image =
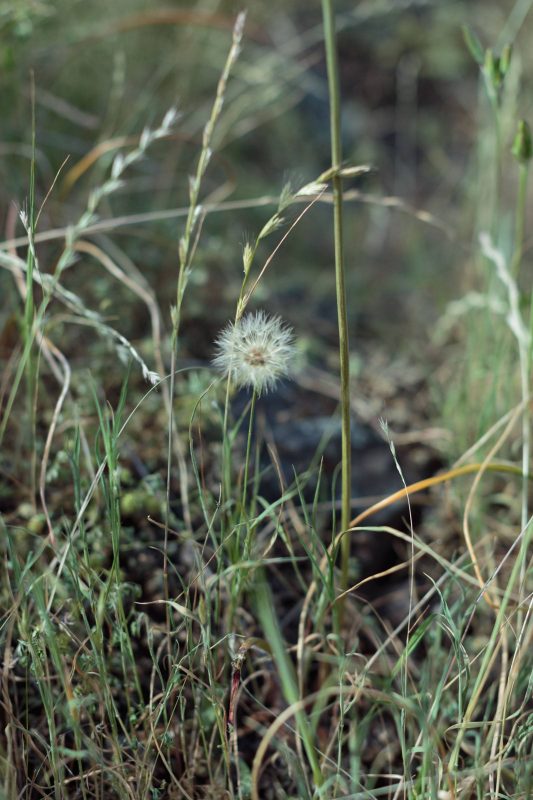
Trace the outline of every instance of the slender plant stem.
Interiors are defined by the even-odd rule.
[[[339,75],[336,45],[334,13],[332,0],[322,0],[322,4],[330,106],[331,154],[334,173],[332,181],[334,201],[334,237],[336,288],[339,336],[342,429],[341,520],[341,530],[345,530],[349,527],[350,517],[351,475],[350,381],[348,324],[347,317],[343,242],[343,208],[342,179],[340,175],[342,160]],[[350,542],[348,537],[343,537],[341,545],[341,591],[348,587],[348,574]]]
[[[524,341],[518,340],[522,400],[524,404],[522,419],[522,468],[523,472],[522,481],[521,528],[526,527],[529,517],[529,467],[531,447],[531,418],[529,405],[527,399],[529,394],[530,374],[530,356],[531,344]],[[514,250],[510,270],[512,278],[518,280],[522,260],[525,226],[525,220],[527,201],[528,162],[520,164],[519,183],[516,209]],[[520,593],[523,597],[526,573],[526,560],[523,558],[520,573]],[[518,615],[518,628],[522,623],[522,610]],[[529,333],[531,343],[531,327]]]
[[[32,346],[35,309],[33,286],[33,275],[35,267],[35,248],[29,245],[27,253],[26,292],[23,323],[24,339],[25,345],[29,346],[26,378],[27,376],[28,428],[30,433],[31,467],[30,471],[31,487],[31,502],[35,503],[36,487],[36,423],[37,379],[36,368],[37,362]],[[35,234],[35,176],[36,142],[35,95],[35,83],[33,72],[31,78],[31,104],[32,126],[31,140],[32,154],[30,168],[30,186],[26,225],[28,236],[32,241]]]
[[[256,402],[257,394],[255,390],[253,390],[250,409],[248,434],[244,469],[242,493],[241,514],[241,520],[246,522],[246,504],[248,487],[250,458],[251,454],[251,441],[252,441]],[[246,535],[244,547],[244,557],[249,559],[251,544],[251,539],[252,531],[247,522],[246,527]]]
[[[258,616],[261,622],[271,652],[277,667],[282,689],[288,704],[298,708],[295,715],[298,732],[302,739],[305,752],[313,777],[315,788],[323,787],[325,781],[315,747],[312,726],[309,719],[298,706],[301,699],[298,692],[296,675],[291,661],[287,654],[286,647],[275,615],[273,597],[264,576],[260,576],[256,586],[255,596]]]
[[[519,272],[522,259],[525,227],[525,221],[529,164],[527,163],[520,164],[519,181],[515,221],[515,232],[514,249],[511,266],[511,275],[516,278]]]
[[[494,192],[492,200],[492,220],[491,229],[494,236],[496,236],[498,229],[500,213],[500,203],[502,179],[502,139],[500,115],[500,110],[497,98],[492,91],[489,96],[493,115],[494,133]]]
[[[254,424],[257,395],[254,389],[250,403],[248,430],[242,486],[241,504],[236,521],[238,521],[230,550],[231,559],[235,565],[240,561],[249,561],[253,536],[255,528],[250,522],[250,517],[247,506],[248,485],[250,470],[251,448]],[[228,621],[229,627],[233,627],[233,621],[236,609],[240,599],[243,583],[243,571],[237,570],[232,586],[231,599]],[[231,460],[225,463],[229,474],[231,470]],[[224,436],[224,446],[229,437],[226,430]],[[228,447],[228,458],[231,459],[231,447]],[[227,494],[228,500],[231,495]],[[244,529],[244,538],[242,533]]]

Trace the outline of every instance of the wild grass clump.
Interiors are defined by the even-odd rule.
[[[354,65],[345,51],[355,25],[418,31],[418,3],[337,9],[327,0],[314,10],[295,2],[293,22],[279,6],[280,29],[261,28],[264,8],[231,14],[219,4],[147,11],[123,0],[107,32],[51,5],[8,7],[4,17],[10,47],[22,60],[34,25],[45,36],[54,20],[69,37],[69,47],[97,46],[113,62],[107,109],[82,110],[87,75],[55,77],[68,96],[41,91],[39,72],[30,80],[27,200],[6,215],[0,263],[8,308],[0,317],[0,440],[1,446],[0,539],[3,555],[1,647],[0,799],[313,798],[469,800],[533,798],[531,495],[531,353],[533,309],[528,280],[527,206],[531,140],[520,88],[521,3],[503,27],[512,40],[487,49],[471,28],[465,29],[466,46],[479,73],[480,111],[469,145],[483,156],[477,194],[469,172],[460,195],[464,216],[455,226],[445,207],[376,192],[367,158],[344,160],[342,78]],[[420,259],[432,236],[440,236],[438,258],[460,261],[462,283],[450,279],[440,320],[428,334],[420,273],[412,266],[409,299],[396,295],[373,312],[362,294],[365,264],[371,263],[374,279],[392,211],[404,220],[393,241],[400,255]],[[252,140],[270,153],[272,123],[288,144],[300,114],[316,114],[321,130],[309,152],[303,139],[293,157],[307,177],[286,182],[278,196],[265,190]],[[126,69],[147,27],[150,47],[162,51],[158,71],[134,98]],[[395,120],[419,113],[413,60],[400,69]],[[169,98],[173,63],[163,45],[175,33],[184,49],[180,64],[197,94]],[[383,351],[369,333],[412,304],[421,318],[392,332]],[[394,155],[416,152],[404,129],[397,129]],[[421,136],[416,146],[438,161],[436,143]],[[40,103],[62,120],[40,126]],[[443,21],[423,4],[423,24]],[[312,163],[304,158],[327,141],[332,143]],[[475,96],[477,79],[469,73],[468,98]],[[213,43],[196,63],[197,44]],[[72,144],[74,162],[65,159],[65,140]],[[346,139],[354,111],[347,101]]]

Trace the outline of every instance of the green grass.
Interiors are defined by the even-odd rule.
[[[533,796],[533,640],[531,546],[531,297],[528,229],[529,159],[527,87],[533,65],[528,47],[530,3],[322,3],[298,2],[251,3],[245,19],[230,1],[169,8],[122,0],[114,6],[60,2],[6,3],[0,8],[3,135],[0,152],[5,239],[0,250],[0,477],[0,620],[0,800],[362,798],[424,800],[525,800]],[[252,310],[285,317],[296,333],[289,378],[279,394],[239,388],[236,371],[214,369],[215,339],[229,319],[237,332]],[[350,419],[381,431],[386,477],[367,488],[365,450],[350,448]],[[284,463],[283,437],[300,436],[305,422],[318,436],[304,467]],[[250,356],[256,367],[264,355],[261,344]]]

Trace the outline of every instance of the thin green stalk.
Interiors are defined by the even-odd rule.
[[[245,522],[246,512],[246,506],[250,463],[251,445],[257,395],[255,389],[252,394],[249,416],[249,421],[247,441],[242,490],[241,515],[241,520]],[[250,531],[247,526],[247,530],[244,549],[244,557],[248,558],[251,544],[250,539]]]
[[[517,277],[520,267],[522,259],[525,228],[525,221],[527,194],[527,186],[529,170],[529,162],[519,164],[519,181],[517,201],[515,223],[514,251],[510,270],[513,277]]]
[[[334,173],[332,180],[334,203],[334,238],[336,287],[339,339],[342,427],[341,530],[345,530],[349,527],[350,517],[351,482],[351,447],[349,345],[346,299],[344,257],[343,248],[342,179],[339,173],[342,163],[339,75],[335,36],[335,25],[332,0],[322,0],[322,4],[330,106],[331,154]],[[341,547],[341,591],[348,587],[348,573],[350,546],[349,537],[343,537]]]
[[[223,422],[222,433],[222,465],[223,497],[223,501],[229,504],[231,496],[231,443],[228,430],[229,422],[230,397],[231,387],[231,373],[227,375],[226,385]]]
[[[497,237],[500,218],[500,203],[502,180],[502,140],[500,116],[500,111],[497,98],[490,94],[490,102],[493,115],[494,133],[494,150],[493,154],[494,174],[494,189],[492,213],[491,231],[495,237]]]
[[[285,699],[289,705],[297,705],[300,699],[297,680],[292,662],[288,657],[277,619],[275,615],[273,599],[264,575],[262,575],[256,585],[255,597],[258,616],[261,622],[267,642],[270,646],[278,671]],[[295,717],[298,733],[303,742],[305,752],[313,775],[313,779],[316,787],[324,785],[324,776],[322,772],[313,739],[313,732],[309,719],[302,710],[295,711]]]
[[[33,335],[33,327],[35,311],[33,279],[33,273],[35,265],[35,251],[32,245],[35,232],[35,163],[36,141],[35,96],[34,77],[32,73],[31,88],[32,136],[31,142],[32,152],[30,167],[30,178],[29,197],[26,226],[30,243],[27,253],[26,286],[26,292],[23,323],[23,334],[25,347],[29,345],[26,372],[28,417],[29,423],[28,428],[30,436],[31,462],[30,478],[31,482],[31,497],[33,503],[36,492],[36,449],[35,445],[36,437],[36,391],[37,387],[36,366],[36,360],[32,351]]]
[[[237,511],[236,524],[230,551],[232,561],[235,565],[240,561],[248,561],[250,555],[254,526],[249,524],[249,516],[247,506],[248,485],[250,468],[251,448],[257,394],[254,389],[250,403],[249,418],[246,450],[243,476],[241,502],[240,510]],[[228,619],[228,627],[232,627],[235,611],[240,598],[243,584],[243,570],[237,569],[235,579],[232,584],[231,601]],[[227,461],[226,468],[230,473],[232,463]],[[241,531],[244,527],[246,531],[243,544]],[[225,431],[224,447],[226,440],[230,438]],[[229,457],[231,457],[231,446],[229,446]]]
[[[522,417],[522,471],[521,528],[525,527],[529,518],[529,467],[531,447],[531,423],[530,404],[526,401],[529,395],[530,375],[530,355],[531,343],[519,342],[521,393],[524,406]],[[517,280],[519,274],[522,258],[525,227],[525,220],[527,200],[527,186],[529,162],[526,161],[520,164],[519,180],[515,226],[515,236],[514,251],[510,269],[511,276]],[[523,595],[526,575],[526,564],[525,559],[522,564],[520,575],[520,594]],[[520,612],[518,618],[518,626],[520,627],[522,620],[522,613]],[[531,327],[529,333],[531,338]]]

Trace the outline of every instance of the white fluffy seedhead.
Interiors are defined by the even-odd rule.
[[[285,325],[279,317],[269,317],[263,310],[255,313],[250,313],[235,323],[230,323],[221,333],[216,342],[217,351],[213,363],[223,374],[230,376],[235,385],[253,389],[258,396],[273,389],[279,379],[287,376],[295,353],[294,340],[292,329]]]

